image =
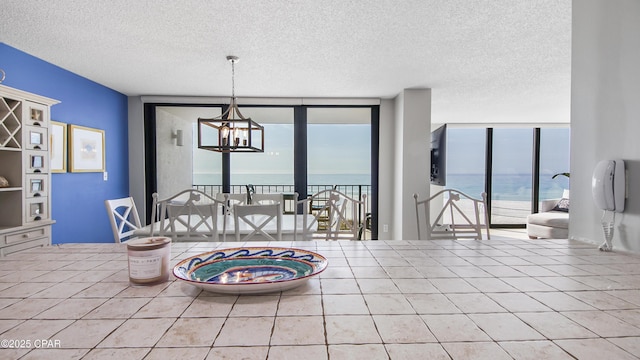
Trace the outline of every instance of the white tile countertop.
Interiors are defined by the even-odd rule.
[[[598,252],[595,245],[566,240],[448,240],[444,241],[365,241],[249,243],[251,247],[269,245],[307,249],[323,255],[330,261],[327,270],[301,286],[288,291],[257,295],[226,295],[207,292],[176,279],[158,285],[133,287],[129,284],[126,244],[66,244],[35,249],[0,258],[0,359],[114,359],[320,359],[566,359],[581,358],[636,359],[640,358],[640,255]],[[242,245],[237,243],[172,243],[172,264],[203,252]]]

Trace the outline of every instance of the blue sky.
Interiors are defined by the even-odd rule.
[[[494,141],[493,171],[497,174],[530,174],[532,170],[532,159],[533,129],[495,128],[493,137]],[[485,140],[486,128],[453,128],[449,127],[447,131],[447,174],[484,174],[485,162]],[[552,174],[569,171],[569,128],[549,128],[541,130],[541,174]]]
[[[371,145],[370,136],[371,132],[369,124],[308,124],[308,173],[313,174],[370,174],[370,153]],[[294,158],[293,149],[293,124],[264,124],[265,130],[265,153],[235,153],[231,155],[232,173],[273,174],[292,174]],[[195,149],[194,154],[194,173],[221,173],[221,157],[219,153]]]

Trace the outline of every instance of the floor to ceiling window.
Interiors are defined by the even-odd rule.
[[[526,223],[526,217],[530,213],[532,197],[532,171],[533,137],[532,129],[508,128],[494,128],[493,133],[491,173],[492,178],[490,195],[491,223],[495,225],[501,225],[522,224]]]
[[[371,108],[308,108],[307,116],[307,193],[312,194],[324,190],[333,188],[357,200],[364,200],[365,204],[356,210],[359,215],[358,222],[362,223],[366,213],[371,212],[371,112]],[[364,237],[370,239],[371,235],[367,233]]]
[[[477,198],[483,191],[488,194],[488,206],[490,214],[490,224],[494,227],[523,227],[527,216],[534,209],[533,202],[549,199],[560,199],[564,190],[569,188],[569,178],[564,176],[553,177],[556,173],[569,173],[569,145],[570,131],[569,127],[525,128],[484,128],[476,127],[470,128],[449,126],[447,130],[447,149],[446,161],[447,165],[446,187],[460,190]],[[535,134],[539,129],[539,147],[535,146]],[[539,166],[534,166],[535,158],[539,158]],[[535,192],[535,181],[539,184]]]
[[[540,165],[539,180],[540,186],[539,197],[539,201],[561,198],[565,190],[569,190],[569,177],[562,175],[554,177],[555,174],[569,173],[570,136],[570,132],[568,128],[542,128],[540,132]]]
[[[151,193],[158,192],[161,197],[169,196],[187,188],[194,187],[212,195],[221,192],[245,193],[247,184],[254,185],[256,192],[279,192],[291,194],[297,192],[302,197],[333,187],[359,200],[366,193],[368,205],[365,212],[372,213],[374,228],[376,219],[375,212],[377,201],[372,178],[372,168],[377,169],[377,149],[377,144],[372,142],[374,118],[377,127],[378,111],[369,106],[290,106],[246,105],[240,107],[243,115],[264,126],[264,153],[220,153],[198,148],[197,119],[218,117],[224,112],[224,105],[166,105],[146,104],[145,108],[146,144],[147,170],[146,186],[149,198]],[[177,130],[182,132],[181,146],[177,140]],[[206,128],[203,136],[217,136],[213,133],[207,135]]]

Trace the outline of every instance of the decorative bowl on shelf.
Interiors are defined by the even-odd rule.
[[[231,294],[251,294],[284,291],[302,285],[309,279],[325,270],[328,264],[327,259],[321,255],[310,251],[292,248],[266,247],[242,247],[224,249],[203,253],[180,261],[174,268],[173,273],[176,278],[201,288],[207,291]]]

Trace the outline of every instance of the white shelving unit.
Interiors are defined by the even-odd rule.
[[[0,85],[0,175],[8,180],[10,186],[0,188],[0,257],[14,252],[38,246],[51,245],[51,226],[54,222],[50,214],[50,187],[51,179],[49,169],[49,147],[50,107],[59,101]]]

